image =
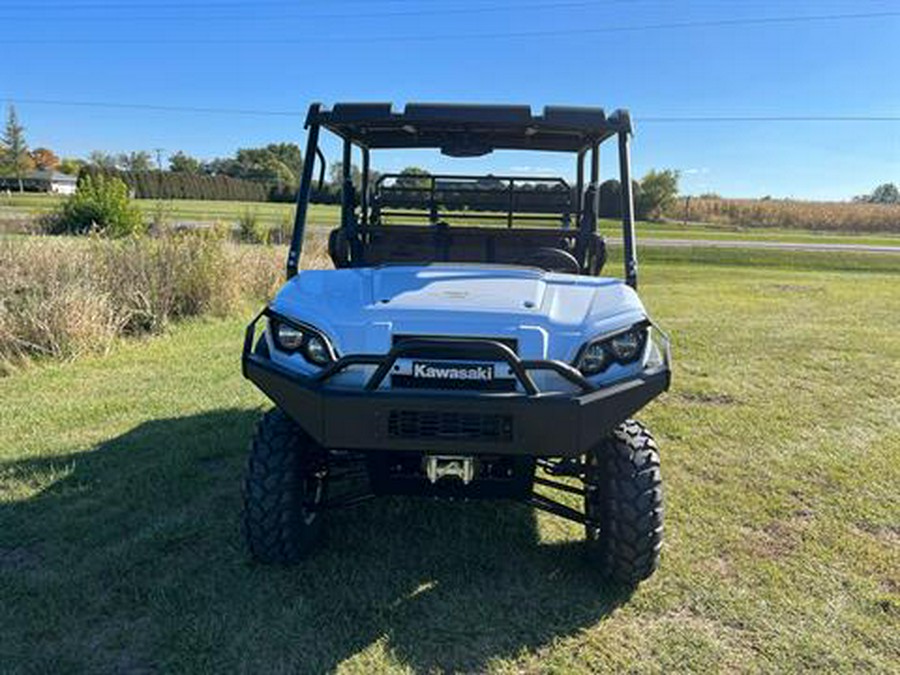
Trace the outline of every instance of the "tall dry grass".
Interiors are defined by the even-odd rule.
[[[238,245],[230,241],[220,231],[186,232],[165,232],[153,237],[135,237],[115,241],[94,237],[87,238],[31,236],[0,239],[0,370],[5,370],[35,355],[70,359],[86,352],[106,352],[119,336],[158,332],[177,319],[208,314],[219,316],[231,314],[271,297],[283,280],[284,247]],[[313,260],[320,252],[314,245],[309,252]]]
[[[779,228],[861,233],[900,233],[900,205],[889,205],[852,202],[813,202],[807,201],[704,198],[691,198],[687,205],[682,197],[664,214],[671,219],[681,220],[686,217],[690,221],[733,225],[749,228]]]

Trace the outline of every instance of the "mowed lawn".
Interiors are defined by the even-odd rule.
[[[415,500],[382,500],[330,515],[325,543],[310,560],[292,569],[251,564],[239,539],[240,484],[248,440],[266,402],[239,373],[243,320],[196,321],[176,328],[164,337],[123,343],[108,357],[34,367],[0,381],[0,672],[412,673],[419,672],[574,673],[621,672],[898,672],[900,655],[900,260],[860,256],[850,265],[842,255],[767,258],[756,251],[753,266],[733,264],[734,258],[691,260],[687,254],[648,256],[642,270],[642,293],[651,311],[674,338],[674,389],[640,414],[660,440],[667,501],[666,541],[660,571],[629,597],[601,585],[582,554],[580,527],[511,503],[452,504]]]
[[[639,222],[637,228],[639,237],[647,242],[653,239],[702,239],[733,241],[741,240],[823,244],[830,243],[900,246],[900,222],[895,233],[832,232],[797,229],[755,228],[750,229],[722,224],[715,224],[667,222],[663,223]],[[163,200],[141,199],[135,201],[148,219],[159,218],[171,223],[236,225],[241,218],[252,216],[260,223],[270,227],[286,226],[293,223],[294,205],[287,203],[199,200]],[[32,218],[57,208],[63,198],[53,195],[27,193],[22,195],[14,193],[10,196],[0,195],[0,226],[6,221],[14,223]],[[340,211],[337,205],[311,204],[307,222],[313,228],[332,228],[340,222]],[[618,221],[601,219],[600,231],[607,236],[618,237],[621,226]],[[498,221],[497,225],[502,227],[506,224]]]

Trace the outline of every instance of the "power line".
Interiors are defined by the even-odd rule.
[[[686,123],[809,123],[889,122],[900,122],[900,115],[887,115],[870,114],[866,115],[715,115],[693,116],[636,116],[638,124],[653,123],[673,124]],[[124,109],[193,114],[214,114],[244,116],[274,116],[301,119],[306,116],[304,111],[209,107],[180,106],[132,103],[20,98],[7,95],[4,99],[20,104],[119,109]]]
[[[246,5],[227,5],[219,8],[241,10],[241,13],[215,16],[207,11],[217,5],[189,5],[185,4],[141,6],[131,5],[104,5],[104,10],[124,11],[115,16],[80,15],[72,16],[53,15],[54,20],[95,22],[99,20],[128,21],[161,19],[170,20],[176,17],[174,13],[153,16],[127,13],[131,10],[144,7],[148,9],[177,10],[179,20],[199,20],[222,19],[247,21],[268,20],[283,20],[287,18],[303,18],[312,20],[333,19],[388,18],[407,16],[450,15],[458,14],[463,15],[512,11],[549,10],[600,7],[606,4],[619,4],[637,0],[607,0],[603,3],[596,0],[553,2],[527,2],[523,3],[466,7],[452,7],[408,10],[390,10],[344,13],[315,13],[280,11],[275,15],[263,16],[255,12],[260,8],[254,4],[254,15],[249,15],[243,11],[250,8]],[[5,15],[6,19],[47,21],[47,16],[31,6],[27,14]],[[193,16],[183,16],[184,10],[204,12]],[[67,5],[59,9],[72,9]],[[652,2],[659,2],[662,0],[646,0]]]
[[[193,2],[176,0],[139,2],[80,2],[76,0],[61,2],[36,2],[32,0],[26,5],[29,11],[55,10],[65,10],[82,11],[91,9],[121,11],[129,11],[135,9],[175,9],[179,10],[239,9],[256,10],[262,8],[291,9],[294,3],[277,0],[218,0],[214,2]],[[614,4],[672,4],[671,0],[593,0],[593,4],[600,6]],[[470,10],[479,8],[484,4],[497,4],[496,0],[483,0],[466,3],[456,0],[447,4],[451,5],[464,6]],[[378,5],[418,6],[422,4],[420,0],[379,0]],[[694,0],[687,4],[702,5],[717,5],[734,7],[734,0]],[[742,0],[742,5],[785,4],[782,0]],[[357,5],[374,6],[373,0],[343,0],[338,6]],[[792,4],[799,4],[803,3],[820,5],[822,0],[793,0]],[[505,3],[505,7],[516,9],[521,3],[512,1]],[[858,5],[860,0],[831,0]],[[870,2],[890,2],[890,0],[864,0]],[[11,9],[24,8],[20,6]]]
[[[820,122],[900,122],[900,115],[800,115],[762,115],[760,116],[689,116],[659,117],[651,116],[638,118],[638,123],[746,123],[763,122],[767,123]]]
[[[353,43],[433,42],[439,40],[455,40],[540,38],[576,35],[593,35],[661,30],[670,30],[704,28],[722,28],[740,26],[754,26],[900,17],[900,11],[871,12],[723,19],[699,20],[676,22],[664,22],[626,26],[606,26],[593,28],[559,29],[527,31],[513,31],[467,34],[463,33],[386,36],[354,36]],[[78,39],[52,38],[32,38],[17,40],[7,40],[5,44],[40,44],[44,43],[61,44],[145,45],[149,44],[170,45],[271,45],[276,44],[289,45],[338,40],[337,36],[312,35],[314,36],[283,39],[270,38],[248,39],[225,38],[217,39],[146,39],[139,38],[109,39],[84,38]]]
[[[82,101],[21,98],[6,96],[4,99],[15,103],[39,105],[116,109],[124,109],[197,114],[213,114],[259,116],[278,116],[298,118],[306,114],[299,111],[281,111],[250,109],[206,107],[181,106],[112,102]]]
[[[30,2],[28,6],[29,10],[77,10],[92,9],[115,10],[127,10],[137,8],[159,8],[178,9],[191,8],[199,10],[220,8],[254,9],[262,7],[284,8],[292,3],[276,0],[221,0],[205,3],[181,2],[176,0],[161,2],[136,2],[123,4],[118,2]],[[381,4],[418,5],[420,0],[381,0]],[[358,4],[371,5],[373,0],[343,0],[341,4],[348,5]]]

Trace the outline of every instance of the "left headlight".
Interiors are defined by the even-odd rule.
[[[604,371],[614,362],[625,365],[635,362],[642,356],[647,340],[649,327],[647,322],[642,322],[622,331],[595,339],[582,347],[576,360],[576,367],[586,376],[596,375]]]
[[[329,345],[323,336],[313,334],[307,339],[304,351],[304,355],[308,361],[321,366],[326,365],[334,360]]]
[[[290,353],[300,353],[306,361],[317,366],[324,366],[336,360],[336,355],[332,346],[324,334],[311,326],[298,324],[273,317],[270,323],[271,334],[276,347],[282,351]]]

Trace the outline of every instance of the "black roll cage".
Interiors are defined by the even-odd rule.
[[[341,206],[341,228],[356,258],[362,245],[357,227],[372,225],[372,197],[369,182],[370,150],[386,148],[435,148],[450,156],[464,157],[485,154],[495,149],[515,149],[574,153],[576,157],[575,205],[573,216],[577,225],[574,255],[584,269],[591,237],[596,233],[600,191],[600,144],[613,136],[617,137],[620,181],[622,235],[625,281],[631,288],[637,288],[637,260],[630,158],[630,140],[633,130],[629,113],[621,109],[608,116],[599,108],[546,107],[540,116],[532,115],[530,108],[523,106],[408,104],[403,113],[396,113],[390,104],[347,103],[325,110],[320,103],[312,103],[304,125],[308,132],[287,263],[287,278],[295,276],[298,272],[317,156],[321,163],[319,182],[321,186],[325,162],[319,147],[319,130],[323,127],[343,139]],[[356,201],[352,178],[352,150],[355,145],[362,155],[359,223],[355,217]],[[435,178],[450,178],[441,176],[431,179],[432,213],[434,209]],[[585,163],[589,155],[589,178],[585,186]],[[511,207],[503,217],[512,225],[513,215]],[[508,177],[510,193],[514,191],[514,177]]]

